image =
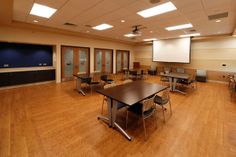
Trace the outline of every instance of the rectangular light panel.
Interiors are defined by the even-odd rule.
[[[30,12],[31,15],[34,15],[46,18],[49,18],[58,10],[47,6],[36,3],[34,3],[32,8]]]
[[[158,39],[155,38],[151,38],[147,39],[142,40],[144,41],[154,41]]]
[[[177,8],[175,6],[172,2],[166,2],[168,3],[164,3],[160,5],[144,10],[137,13],[138,14],[143,17],[146,18],[158,15],[172,11],[176,10]]]
[[[200,36],[200,33],[193,33],[195,34],[190,34],[180,35],[180,37],[187,37],[196,36]]]
[[[178,25],[174,26],[166,27],[166,30],[170,31],[182,29],[191,28],[193,27],[191,23],[186,24]]]
[[[91,28],[98,30],[103,30],[108,29],[114,27],[112,25],[106,24],[104,24],[106,23],[102,24],[96,26]]]
[[[128,37],[135,37],[137,35],[133,34],[129,33],[131,34],[126,34],[123,36]]]

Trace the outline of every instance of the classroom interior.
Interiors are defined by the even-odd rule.
[[[17,156],[43,156],[47,157],[58,156],[64,157],[71,156],[135,156],[200,157],[204,156],[215,157],[236,157],[236,26],[236,1],[232,0],[97,0],[90,1],[76,0],[3,0],[0,9],[0,157]],[[35,3],[53,8],[55,12],[49,17],[43,17],[32,13]],[[168,4],[175,9],[148,17],[143,17],[142,10],[163,6]],[[182,51],[177,48],[178,44],[181,39],[186,39],[189,44],[181,43],[187,52],[185,61],[176,60]],[[163,56],[168,49],[160,49],[159,43],[163,43],[163,48],[172,48],[173,55],[166,56],[164,61],[159,61],[159,51],[164,50]],[[181,26],[182,23],[189,26],[168,31],[169,26]],[[103,30],[95,29],[100,24],[108,24],[108,28]],[[144,107],[150,99],[153,105],[147,111]],[[167,103],[165,101],[164,92],[168,92]],[[141,117],[137,112],[137,108],[142,110]],[[109,77],[104,80],[102,76]],[[124,105],[118,109],[119,104]]]

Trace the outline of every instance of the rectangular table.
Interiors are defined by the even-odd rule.
[[[97,92],[107,97],[108,99],[108,117],[103,116],[99,116],[98,119],[108,122],[110,127],[115,127],[124,135],[129,139],[127,140],[131,140],[131,138],[126,131],[125,131],[115,122],[116,118],[116,112],[117,108],[116,106],[116,102],[119,102],[124,104],[128,106],[131,106],[151,96],[168,88],[167,86],[163,86],[158,84],[143,82],[145,81],[136,81],[134,82],[116,86],[111,88],[101,90],[97,90]]]
[[[186,93],[177,89],[176,88],[176,83],[178,79],[183,79],[188,80],[190,76],[189,75],[189,74],[184,73],[180,73],[170,72],[172,73],[159,74],[162,76],[168,77],[169,79],[171,91],[174,91],[179,92],[183,94],[187,94]]]

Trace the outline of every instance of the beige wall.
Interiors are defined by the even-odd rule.
[[[53,65],[55,65],[56,71],[56,81],[59,82],[61,81],[61,51],[60,49],[61,45],[81,46],[82,47],[90,47],[90,71],[93,72],[94,70],[94,48],[104,48],[113,49],[114,53],[113,54],[113,72],[115,72],[115,61],[116,57],[115,52],[116,49],[127,50],[131,51],[130,52],[130,65],[131,67],[134,59],[133,50],[133,46],[131,45],[121,43],[117,42],[102,40],[89,38],[74,36],[62,34],[43,31],[28,29],[9,27],[1,26],[0,29],[0,41],[11,42],[30,43],[41,44],[54,45],[54,52],[53,59],[54,57]]]
[[[226,81],[226,80],[225,76],[229,73],[234,72],[236,72],[236,38],[234,37],[214,37],[216,38],[211,38],[205,39],[193,40],[191,44],[191,63],[189,64],[176,64],[162,63],[152,62],[152,45],[144,45],[135,47],[134,51],[135,61],[139,61],[140,63],[144,65],[148,65],[155,64],[159,66],[163,66],[167,65],[176,67],[179,66],[192,69],[204,69],[208,71],[208,79],[211,80],[222,81]],[[222,64],[226,64],[226,66],[222,66]]]

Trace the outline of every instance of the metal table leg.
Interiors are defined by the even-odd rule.
[[[119,132],[121,132],[130,142],[132,138],[128,135],[128,133],[124,131],[124,130],[119,124],[115,122],[116,118],[116,116],[117,106],[115,101],[110,99],[109,97],[108,100],[108,117],[102,116],[103,115],[98,116],[98,119],[103,121],[109,124],[109,127],[117,128]]]
[[[108,123],[109,127],[112,127],[112,106],[111,99],[106,100],[108,101],[107,108],[108,106],[108,117],[101,115],[98,116],[98,120],[101,120],[107,123]]]
[[[180,90],[176,89],[176,83],[178,79],[176,78],[174,78],[173,88],[173,92],[174,91],[178,92],[182,94],[186,94],[186,93]]]
[[[85,94],[81,87],[81,79],[79,78],[78,77],[76,81],[77,91],[83,95],[84,97],[85,95]]]
[[[132,138],[128,135],[128,134],[119,124],[115,122],[116,120],[117,105],[117,104],[113,99],[112,105],[113,103],[112,108],[112,126],[113,128],[117,128],[130,142]]]

